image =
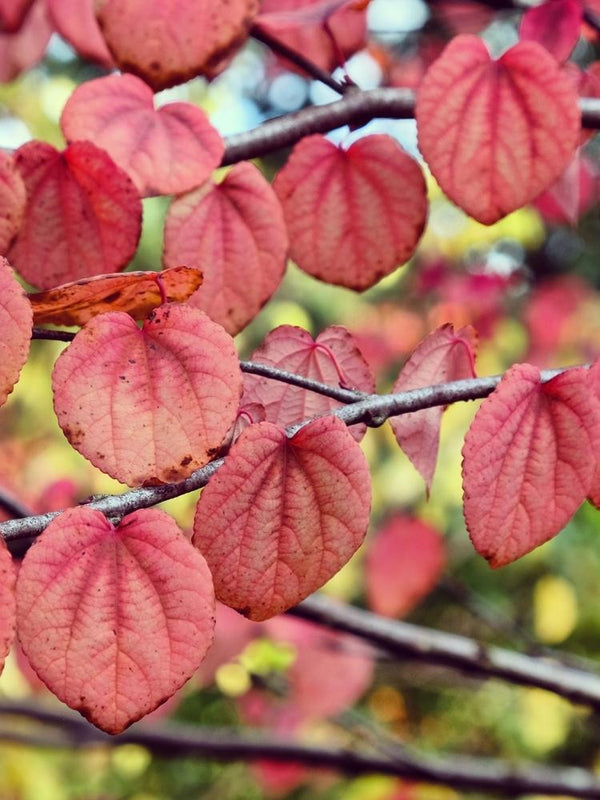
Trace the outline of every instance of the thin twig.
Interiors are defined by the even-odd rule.
[[[456,790],[490,792],[512,797],[527,794],[563,795],[600,800],[600,783],[592,773],[580,768],[513,763],[459,755],[443,758],[422,754],[410,748],[397,749],[393,756],[382,756],[356,749],[306,745],[276,737],[236,730],[170,724],[151,727],[138,724],[118,736],[110,737],[69,712],[41,710],[30,703],[2,702],[0,706],[0,715],[28,717],[58,727],[61,733],[58,740],[52,732],[16,732],[6,727],[0,729],[0,740],[56,749],[69,748],[109,747],[130,744],[141,745],[159,758],[178,758],[185,757],[248,762],[265,759],[282,763],[294,763],[313,768],[333,769],[340,773],[353,776],[377,773],[420,782],[451,786]]]

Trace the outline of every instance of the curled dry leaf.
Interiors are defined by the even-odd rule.
[[[167,304],[153,311],[140,330],[129,315],[117,312],[103,314],[90,320],[58,358],[53,373],[54,406],[62,429],[70,443],[96,466],[113,477],[132,486],[164,483],[184,479],[214,456],[235,419],[242,386],[239,364],[231,336],[202,312],[184,305]]]
[[[402,369],[393,387],[393,392],[401,392],[446,382],[475,377],[474,367],[476,343],[476,331],[469,325],[455,332],[451,324],[445,324],[430,334],[419,344]],[[439,406],[393,417],[390,422],[398,443],[425,481],[428,493],[431,488],[437,462],[441,421],[444,408]]]
[[[15,596],[16,574],[14,563],[3,538],[0,536],[0,674],[3,669],[5,660],[14,640],[16,620],[16,600]]]
[[[341,326],[329,326],[314,339],[307,331],[295,326],[280,326],[269,333],[262,344],[252,355],[251,360],[313,379],[335,387],[342,386],[370,393],[375,391],[374,378],[353,337],[348,330]],[[280,381],[276,381],[251,374],[244,374],[243,408],[256,402],[264,407],[266,420],[285,427],[294,423],[323,414],[330,410],[342,406],[340,402],[319,394]],[[358,442],[364,435],[367,426],[360,424],[348,428],[351,434]]]
[[[337,146],[321,135],[308,136],[295,146],[287,163],[279,172],[273,185],[282,205],[290,239],[290,255],[300,268],[323,281],[358,290],[367,289],[407,260],[412,254],[424,228],[427,211],[426,187],[421,167],[388,135],[370,135],[357,141],[347,150]]]
[[[26,192],[25,185],[12,156],[0,150],[0,252],[6,252],[13,239],[20,229],[23,220],[26,202]]]
[[[4,403],[18,379],[20,372],[28,357],[30,345],[32,326],[32,310],[23,289],[16,279],[10,266],[6,259],[0,257],[0,406]]]
[[[465,438],[463,460],[464,514],[471,539],[477,551],[495,567],[508,564],[556,535],[569,520],[591,490],[600,446],[600,400],[590,391],[587,369],[570,369],[542,385],[538,368],[526,364],[511,367],[496,389],[482,404]]]
[[[377,614],[393,617],[406,615],[434,588],[440,577],[446,560],[443,538],[437,530],[420,520],[398,514],[388,519],[370,546],[367,555],[365,574],[368,605]]]
[[[189,191],[207,180],[220,163],[224,152],[224,144],[218,132],[210,123],[205,113],[198,106],[184,102],[170,103],[158,109],[154,109],[154,95],[149,86],[134,75],[114,74],[80,84],[72,94],[63,109],[60,122],[66,141],[89,140],[105,150],[111,157],[130,177],[143,197],[161,194],[177,194]]]
[[[570,79],[562,72],[554,58],[539,43],[530,41],[518,43],[497,60],[493,60],[482,40],[474,36],[457,36],[429,69],[419,88],[416,107],[419,146],[434,176],[448,197],[478,221],[488,225],[532,200],[556,180],[574,155],[581,128],[577,94]]]
[[[196,671],[212,642],[214,623],[214,595],[210,573],[204,559],[190,544],[171,517],[157,509],[139,510],[125,517],[116,527],[98,511],[81,507],[69,509],[54,520],[27,553],[20,570],[17,587],[18,628],[20,642],[35,672],[56,696],[104,731],[115,735],[168,699]]]
[[[95,7],[98,20],[109,48],[120,70],[137,74],[156,91],[184,82],[198,75],[213,77],[225,67],[229,59],[246,39],[251,22],[258,9],[259,0],[230,0],[226,3],[202,0],[96,0]]]
[[[8,255],[16,270],[31,284],[40,288],[49,288],[90,275],[114,272],[124,268],[134,254],[141,231],[142,206],[140,198],[131,180],[112,160],[105,151],[90,142],[74,142],[61,153],[46,142],[33,141],[26,144],[16,152],[15,159],[27,190],[27,203],[23,223]]]
[[[121,311],[127,313],[136,320],[141,320],[163,302],[159,284],[161,282],[167,302],[184,302],[202,284],[203,276],[200,270],[179,266],[159,272],[144,271],[100,275],[65,284],[46,291],[29,295],[35,324],[82,325],[99,314],[111,311]]]
[[[271,187],[256,167],[247,161],[234,166],[220,184],[207,183],[193,192],[175,199],[169,209],[165,223],[163,260],[166,267],[184,263],[202,270],[205,278],[202,290],[191,298],[190,305],[201,309],[233,335],[245,327],[256,315],[279,286],[285,270],[288,239],[280,204]]]
[[[289,440],[282,428],[267,422],[255,424],[246,429],[232,447],[223,466],[212,478],[202,493],[195,516],[193,542],[205,556],[213,575],[217,598],[254,621],[267,619],[291,607],[320,587],[344,565],[361,544],[368,524],[371,492],[368,466],[360,448],[339,419],[330,416],[311,421]]]
[[[61,37],[67,41],[76,51],[82,57],[96,62],[107,68],[112,69],[115,65],[99,28],[94,12],[94,0],[46,0],[51,21]]]

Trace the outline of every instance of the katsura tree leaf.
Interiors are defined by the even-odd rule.
[[[29,352],[32,328],[32,310],[23,289],[16,279],[10,266],[5,258],[0,257],[0,406],[4,403],[11,392],[27,359]]]
[[[0,0],[0,32],[5,33],[12,33],[18,30],[23,22],[28,11],[33,3],[33,0]]]
[[[290,47],[297,52],[301,53],[323,69],[331,70],[340,65],[341,56],[347,58],[365,46],[367,29],[366,20],[366,9],[369,0],[262,0],[260,13],[255,20],[255,25]],[[286,60],[286,67],[290,63]]]
[[[271,617],[294,605],[320,587],[344,565],[361,544],[368,524],[371,492],[368,468],[364,455],[341,421],[330,415],[314,420],[289,439],[282,428],[265,421],[247,428],[232,447],[224,465],[213,477],[201,495],[195,517],[193,542],[205,556],[214,578],[217,598],[256,622]]]
[[[0,536],[0,675],[2,672],[5,660],[14,641],[16,620],[16,600],[15,596],[16,570],[4,539]]]
[[[89,140],[105,150],[111,157],[130,177],[143,197],[164,194],[177,194],[189,191],[207,180],[220,163],[224,152],[224,144],[218,132],[210,123],[206,115],[198,106],[184,102],[170,103],[155,110],[153,92],[146,83],[134,75],[114,74],[80,84],[72,93],[63,110],[60,122],[66,141]]]
[[[520,42],[494,61],[482,40],[474,36],[457,36],[429,69],[419,88],[416,107],[419,146],[434,176],[448,197],[479,222],[490,224],[532,200],[549,186],[564,170],[574,154],[580,131],[580,116],[577,94],[571,81],[560,69],[554,58],[537,42]]]
[[[99,28],[94,12],[94,0],[46,0],[51,21],[61,37],[67,41],[77,52],[82,57],[96,62],[107,68],[114,68],[114,62]]]
[[[171,517],[157,509],[139,510],[125,517],[116,527],[96,510],[81,507],[69,509],[54,519],[25,556],[17,582],[17,613],[19,640],[35,672],[58,698],[81,713],[95,725],[110,734],[118,733],[168,699],[195,672],[212,642],[214,623],[214,595],[210,573],[202,556],[192,547]]]
[[[17,271],[32,285],[44,289],[87,276],[118,271],[125,267],[135,252],[140,234],[142,211],[141,200],[131,180],[112,160],[105,151],[90,142],[75,142],[60,152],[47,143],[32,141],[18,149],[14,158],[27,189],[27,204],[22,226],[7,255]]]
[[[197,75],[214,76],[225,67],[229,59],[245,40],[252,20],[258,10],[259,0],[230,0],[226,3],[216,3],[211,0],[101,0],[96,0],[95,6],[97,18],[111,53],[121,70],[137,74],[156,91],[184,82]]]
[[[497,388],[482,404],[466,436],[463,451],[464,514],[468,531],[476,550],[487,559],[493,568],[508,564],[551,538],[564,527],[591,490],[600,446],[600,402],[590,390],[586,369],[570,369],[542,385],[538,368],[520,363],[508,371]]]
[[[9,83],[21,73],[38,63],[42,59],[52,32],[52,27],[48,18],[45,0],[34,0],[19,28],[14,33],[0,32],[0,83]]]
[[[521,19],[519,32],[521,41],[534,41],[540,44],[560,62],[566,61],[577,43],[580,35],[583,13],[582,0],[546,0],[540,4],[527,9]]]
[[[451,324],[445,324],[427,336],[417,347],[403,367],[393,387],[393,392],[401,392],[446,382],[475,377],[474,366],[477,334],[470,325],[455,332]],[[437,462],[441,421],[444,409],[440,406],[400,415],[389,420],[398,443],[425,481],[428,493],[431,488]]]
[[[201,269],[204,274],[204,286],[190,301],[190,305],[200,308],[234,335],[251,321],[279,286],[285,270],[288,239],[280,204],[271,187],[257,168],[247,161],[234,166],[220,184],[209,182],[192,192],[175,199],[171,205],[165,221],[163,261],[166,267],[184,263]]]
[[[440,577],[446,562],[446,554],[443,539],[439,532],[421,520],[400,514],[396,514],[387,520],[368,549],[365,568],[366,590],[368,605],[376,613],[384,616],[399,617],[406,615],[425,597],[433,590]]]
[[[252,355],[251,360],[310,378],[337,387],[353,388],[368,393],[375,392],[374,378],[351,333],[343,326],[331,326],[322,331],[315,339],[300,327],[285,325],[272,330],[261,345]],[[280,381],[276,381],[251,374],[245,374],[242,408],[257,402],[264,407],[266,420],[284,426],[323,414],[330,410],[342,406],[340,402],[319,394]],[[360,424],[348,429],[357,442],[364,436],[367,426]]]
[[[5,252],[20,228],[23,220],[26,203],[26,189],[22,178],[11,155],[0,150],[0,252]]]
[[[54,404],[59,423],[72,446],[104,472],[131,486],[177,481],[188,476],[214,456],[235,419],[242,385],[239,363],[231,337],[201,311],[182,305],[167,304],[152,312],[140,330],[129,315],[118,312],[103,314],[90,320],[58,358],[53,373]]]
[[[359,290],[367,289],[407,260],[412,254],[424,228],[427,211],[426,189],[421,167],[388,135],[370,135],[357,141],[347,150],[337,146],[321,135],[313,135],[305,138],[295,146],[287,163],[279,172],[273,185],[282,205],[290,239],[290,255],[300,268],[323,281]]]
[[[182,266],[159,272],[143,271],[99,275],[73,282],[42,292],[28,295],[33,311],[34,323],[39,324],[72,325],[83,325],[98,314],[110,311],[124,311],[137,320],[144,319],[151,311],[163,302],[160,287],[161,283],[167,302],[184,302],[202,283],[202,271]]]

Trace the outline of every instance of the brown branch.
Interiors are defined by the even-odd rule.
[[[266,759],[282,763],[294,763],[309,767],[328,769],[350,776],[378,773],[414,781],[448,786],[464,791],[491,792],[507,796],[528,794],[563,795],[600,800],[600,783],[592,773],[583,769],[564,766],[549,767],[458,755],[442,758],[422,754],[410,748],[398,748],[388,756],[375,755],[364,750],[308,745],[254,732],[173,724],[150,727],[135,725],[123,734],[111,737],[97,730],[82,719],[68,712],[47,710],[33,704],[2,702],[0,706],[0,714],[33,719],[59,729],[59,739],[47,731],[26,733],[22,729],[16,732],[7,727],[0,728],[0,739],[39,747],[80,749],[100,746],[107,747],[131,744],[141,745],[159,758],[206,758],[216,760],[249,762]]]
[[[306,136],[315,133],[324,133],[344,125],[363,125],[375,118],[405,119],[414,117],[415,93],[409,89],[399,88],[380,88],[368,91],[356,90],[347,92],[343,98],[328,104],[311,107],[264,122],[253,130],[225,138],[226,150],[221,165],[230,164],[264,155],[282,148],[291,146]],[[587,128],[600,130],[600,98],[581,98],[582,124]]]

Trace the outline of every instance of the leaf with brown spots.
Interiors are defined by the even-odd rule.
[[[162,303],[159,281],[162,281],[167,302],[184,302],[202,284],[203,276],[201,270],[180,266],[159,272],[145,271],[100,275],[67,284],[42,292],[28,295],[34,312],[34,324],[82,325],[99,314],[111,311],[121,311],[127,313],[136,320],[144,319],[151,311]]]

